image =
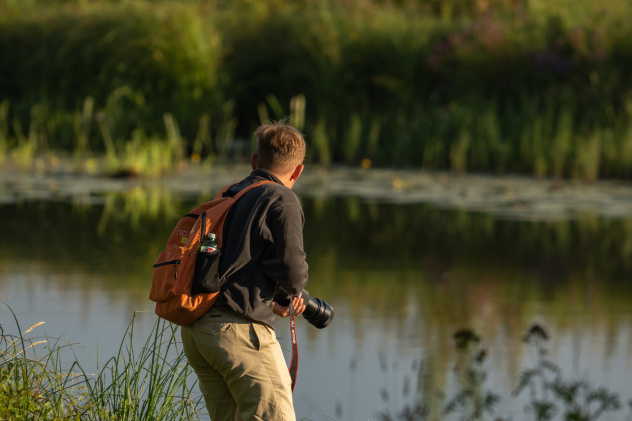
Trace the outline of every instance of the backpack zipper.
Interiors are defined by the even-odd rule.
[[[175,265],[174,266],[174,274],[176,280],[178,276],[177,271],[177,265],[181,264],[180,263],[180,260],[170,260],[172,261],[161,262],[163,263],[154,264],[154,268],[171,264]]]

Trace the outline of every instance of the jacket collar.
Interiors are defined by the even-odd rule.
[[[249,185],[259,181],[265,180],[269,180],[278,184],[284,185],[276,175],[269,171],[265,169],[254,169],[250,175],[241,181],[231,186],[222,196],[227,197],[232,197],[244,188]]]
[[[272,181],[279,184],[283,185],[283,184],[279,178],[271,172],[265,169],[258,168],[258,169],[253,170],[250,175],[252,177],[256,177],[261,178]]]

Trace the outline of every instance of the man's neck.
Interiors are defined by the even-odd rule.
[[[291,189],[295,181],[295,180],[292,179],[292,174],[280,175],[277,173],[268,169],[262,168],[257,168],[253,171],[262,171],[272,176],[281,184]]]

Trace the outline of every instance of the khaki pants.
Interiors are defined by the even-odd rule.
[[[212,421],[256,420],[267,421],[296,421],[292,400],[291,381],[283,354],[273,329],[265,325],[230,312],[211,310],[195,322],[181,328],[181,332],[185,355],[198,376],[200,386]]]

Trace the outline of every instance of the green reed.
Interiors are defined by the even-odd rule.
[[[8,115],[8,109],[9,105],[8,101],[4,100],[0,105],[0,166],[4,164],[8,157],[9,143],[8,138],[9,134]]]
[[[188,384],[187,379],[192,372],[181,349],[177,352],[177,327],[157,319],[155,326],[140,350],[135,349],[133,345],[134,326],[132,321],[127,332],[128,344],[122,344],[117,355],[108,360],[98,372],[95,381],[86,383],[92,407],[88,412],[91,418],[101,419],[114,416],[119,419],[196,419],[199,402],[191,397],[192,385]]]
[[[27,334],[38,328],[43,321],[22,332],[11,308],[18,334],[11,334],[5,331],[6,325],[0,328],[0,376],[2,380],[0,388],[0,417],[8,419],[80,419],[111,420],[115,419],[144,420],[150,419],[163,420],[197,419],[201,408],[200,399],[193,396],[194,382],[190,381],[191,370],[187,364],[182,350],[176,339],[177,328],[158,319],[140,350],[134,347],[134,318],[130,324],[117,354],[97,369],[97,374],[88,374],[74,357],[72,344],[59,344],[58,340],[47,337],[31,337]]]
[[[36,338],[32,339],[25,336],[42,323],[37,323],[22,333],[18,325],[18,335],[12,335],[5,332],[4,326],[0,326],[0,416],[4,419],[28,419],[34,416],[41,416],[45,418],[63,418],[67,413],[66,408],[76,405],[80,399],[68,391],[68,386],[74,383],[73,375],[55,370],[61,365],[59,353],[52,349],[47,339]],[[43,353],[38,352],[39,348],[44,348]],[[58,346],[56,350],[61,350],[64,346]]]

